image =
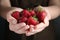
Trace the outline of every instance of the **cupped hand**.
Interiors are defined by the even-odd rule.
[[[20,8],[16,8],[8,12],[7,16],[7,20],[9,23],[9,29],[14,32],[18,34],[22,34],[26,33],[26,30],[30,27],[24,23],[25,22],[19,23],[17,23],[17,20],[13,17],[10,15],[15,11],[19,11],[20,12],[24,10]]]
[[[30,36],[42,31],[48,26],[49,26],[49,21],[47,17],[44,19],[44,23],[42,22],[36,25],[37,26],[31,25],[30,24],[30,28],[29,31],[26,31],[26,36]]]
[[[49,26],[49,19],[51,18],[49,14],[46,9],[45,10],[47,14],[45,18],[44,17],[44,22],[42,22],[36,25],[37,26],[31,25],[30,26],[29,31],[26,31],[26,36],[30,36],[42,31],[48,26]],[[39,6],[34,9],[34,10],[38,10],[41,6]]]

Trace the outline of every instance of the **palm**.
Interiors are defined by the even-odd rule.
[[[36,25],[37,26],[31,25],[30,26],[30,31],[26,32],[26,35],[29,36],[37,33],[42,31],[43,30],[48,26],[49,26],[49,15],[48,12],[45,18],[44,17],[44,22],[42,22]],[[35,9],[33,10],[38,10],[36,9]]]

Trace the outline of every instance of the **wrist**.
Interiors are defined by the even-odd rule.
[[[7,14],[11,11],[15,9],[15,7],[1,7],[1,11],[0,9],[1,13],[0,16],[4,18],[5,19],[7,19]]]
[[[4,18],[5,20],[6,18],[7,13],[12,9],[9,7],[7,7],[1,6],[1,11],[0,9],[1,13],[0,16]]]

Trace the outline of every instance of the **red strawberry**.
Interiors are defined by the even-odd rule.
[[[19,23],[24,22],[28,21],[27,20],[27,18],[25,17],[21,17],[19,21]]]
[[[35,18],[31,17],[29,17],[27,21],[27,24],[30,25],[36,25],[38,22]]]
[[[31,15],[34,16],[35,12],[34,10],[30,10]]]
[[[31,15],[29,11],[24,9],[22,15],[26,17],[32,16]]]
[[[40,22],[43,22],[45,17],[46,17],[46,12],[44,11],[40,11],[42,12],[37,12],[37,16]]]
[[[12,16],[16,19],[18,20],[20,17],[19,13],[20,15],[20,12],[16,11],[12,13]]]

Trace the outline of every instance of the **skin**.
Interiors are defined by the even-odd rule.
[[[42,7],[47,13],[47,15],[44,20],[44,23],[37,24],[36,26],[30,25],[31,26],[24,24],[26,23],[19,23],[18,25],[16,19],[11,16],[11,13],[15,11],[20,11],[20,12],[24,9],[13,7],[11,7],[9,0],[4,0],[6,1],[2,0],[1,1],[0,7],[1,5],[1,11],[0,9],[1,13],[0,16],[1,16],[9,22],[9,28],[12,32],[13,31],[18,34],[26,34],[26,36],[30,36],[42,31],[43,30],[48,26],[49,26],[49,21],[58,17],[59,15],[60,17],[60,6],[59,2],[60,2],[59,0],[50,0],[50,4],[49,5],[51,6],[46,7]],[[33,10],[39,10],[37,9],[41,7],[39,6],[38,6]],[[30,31],[26,30],[30,28]],[[36,29],[33,28],[36,27]],[[5,6],[5,4],[6,4],[6,5]],[[4,11],[4,9],[5,9],[5,10]],[[52,9],[52,10],[51,11],[51,9]]]

